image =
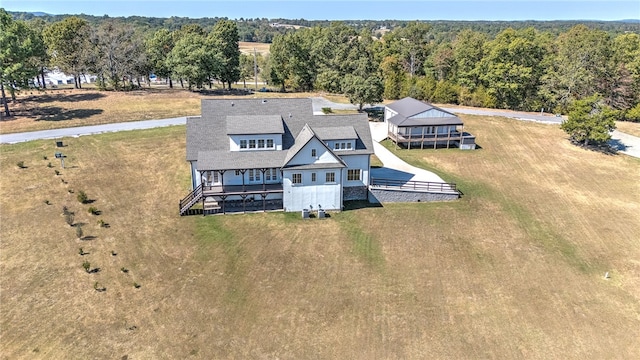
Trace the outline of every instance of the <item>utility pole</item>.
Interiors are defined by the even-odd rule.
[[[254,74],[255,86],[255,90],[258,90],[257,75],[257,60],[256,49],[254,46]]]

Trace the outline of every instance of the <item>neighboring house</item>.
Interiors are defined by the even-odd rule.
[[[385,106],[384,120],[387,125],[388,137],[398,145],[409,149],[416,148],[458,147],[462,149],[476,149],[475,136],[463,131],[463,121],[453,114],[427,103],[408,97]]]
[[[202,104],[202,116],[187,118],[187,147],[186,159],[191,166],[192,192],[180,202],[180,214],[187,214],[192,207],[202,205],[205,210],[212,212],[229,212],[251,210],[272,210],[299,211],[306,209],[341,210],[345,200],[367,200],[370,174],[370,156],[373,152],[373,143],[366,114],[348,115],[313,115],[311,99],[203,99]]]

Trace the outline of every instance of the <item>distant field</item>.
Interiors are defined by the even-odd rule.
[[[0,358],[57,359],[185,358],[378,359],[563,359],[640,358],[640,242],[640,160],[624,156],[608,156],[571,146],[556,126],[487,117],[463,116],[467,130],[475,134],[482,149],[475,151],[441,150],[397,150],[398,154],[414,164],[435,169],[445,180],[457,182],[464,195],[458,202],[393,204],[329,214],[330,219],[302,221],[297,213],[178,217],[178,201],[188,192],[189,172],[185,157],[185,130],[184,126],[65,139],[66,170],[52,156],[58,150],[50,140],[0,146],[0,339]],[[78,240],[61,213],[65,204],[83,226],[86,240]],[[83,189],[94,203],[80,205],[75,196]],[[100,272],[87,274],[81,266],[85,260]],[[97,207],[101,215],[89,215],[89,206]],[[96,281],[106,292],[93,290]],[[111,227],[98,227],[99,218]],[[23,160],[25,169],[15,166]]]
[[[255,49],[257,54],[262,54],[263,56],[269,54],[270,48],[270,44],[268,43],[246,42],[239,42],[239,47],[241,52],[247,54],[253,54]]]

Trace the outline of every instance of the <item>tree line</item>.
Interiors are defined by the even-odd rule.
[[[543,111],[567,114],[575,101],[597,95],[603,104],[617,111],[618,117],[640,122],[640,35],[631,31],[615,35],[580,24],[556,35],[530,27],[518,29],[506,28],[493,37],[485,33],[469,29],[460,30],[452,38],[441,38],[432,26],[423,22],[415,22],[384,34],[379,41],[373,40],[368,30],[359,32],[343,23],[335,23],[328,27],[316,27],[274,37],[269,61],[271,82],[282,89],[317,90],[350,94],[357,93],[358,102],[376,102],[379,98],[396,99],[409,96],[425,101],[528,111]],[[369,98],[364,94],[377,95]]]
[[[640,122],[640,35],[636,32],[609,31],[570,22],[535,22],[546,26],[544,31],[531,27],[507,27],[494,34],[471,27],[459,28],[464,22],[389,22],[386,33],[371,30],[376,22],[363,21],[352,23],[332,22],[280,33],[273,37],[269,55],[255,57],[239,53],[238,41],[242,39],[238,24],[255,20],[235,20],[217,19],[211,27],[187,22],[174,29],[162,27],[150,33],[122,18],[103,18],[92,23],[83,17],[69,16],[48,24],[42,17],[19,21],[0,8],[0,72],[3,95],[6,89],[12,95],[36,76],[44,88],[44,70],[56,68],[74,77],[77,88],[81,86],[80,77],[87,73],[97,75],[98,87],[120,90],[137,86],[152,73],[170,82],[179,81],[192,90],[210,86],[215,79],[230,88],[232,83],[252,78],[256,69],[261,79],[282,90],[310,91],[315,90],[346,94],[354,104],[360,105],[409,96],[426,101],[519,110],[568,113],[573,102],[595,95],[601,103],[616,111],[617,117]],[[470,22],[475,26],[489,26],[494,30],[507,23],[485,24],[490,22]],[[572,25],[565,32],[550,24]],[[7,115],[7,102],[3,101]],[[300,20],[305,25],[313,24]]]

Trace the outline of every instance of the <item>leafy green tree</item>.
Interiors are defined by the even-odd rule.
[[[554,44],[554,54],[552,62],[546,68],[541,81],[540,94],[547,99],[550,107],[556,107],[557,112],[565,112],[573,101],[587,97],[595,92],[603,94],[608,75],[612,73],[610,58],[611,58],[611,49],[609,36],[603,31],[590,29],[584,25],[576,25],[568,31],[559,35]]]
[[[243,87],[246,88],[246,80],[251,79],[254,75],[254,60],[253,55],[240,54],[240,78],[243,82]]]
[[[59,69],[63,72],[74,76],[76,89],[81,87],[79,76],[88,68],[85,60],[87,57],[86,52],[89,51],[89,41],[91,34],[91,29],[87,21],[74,16],[68,17],[61,21],[53,23],[44,30],[43,35],[48,50],[51,57],[51,64]]]
[[[380,65],[384,81],[384,91],[383,95],[385,99],[400,99],[402,87],[405,80],[405,73],[403,72],[401,62],[397,56],[389,56],[384,58]]]
[[[466,29],[458,33],[453,43],[454,57],[456,71],[457,69],[456,77],[458,84],[473,90],[480,84],[479,74],[475,65],[481,61],[484,56],[484,48],[485,44],[488,40],[485,34]]]
[[[561,127],[570,137],[571,141],[587,146],[591,143],[602,144],[607,142],[611,137],[610,132],[615,129],[615,120],[616,112],[604,104],[601,98],[597,94],[583,99],[574,101],[571,106],[569,113],[568,120],[562,123]]]
[[[371,76],[364,78],[358,75],[354,75],[348,74],[343,81],[343,91],[347,96],[349,100],[352,104],[357,104],[360,112],[362,109],[364,104],[372,104],[383,101],[382,96],[384,89],[381,79],[377,76]]]
[[[146,41],[145,46],[146,54],[152,70],[158,77],[168,79],[170,88],[173,88],[173,84],[171,78],[172,72],[167,63],[167,59],[174,45],[174,36],[168,29],[160,29],[154,33],[153,36]]]
[[[37,40],[37,34],[22,21],[14,21],[11,17],[4,9],[0,9],[0,89],[4,106],[4,115],[8,117],[10,113],[6,96],[7,89],[15,102],[15,91],[20,88],[29,87],[29,80],[38,74],[38,68],[34,60],[38,57]]]
[[[510,28],[503,31],[493,40],[486,44],[486,54],[479,65],[480,78],[490,93],[496,100],[497,107],[521,110],[537,110],[541,104],[537,96],[540,80],[543,70],[543,60],[547,51],[545,38],[540,36],[535,29],[531,28],[516,30]]]
[[[222,60],[215,51],[213,51],[212,44],[202,35],[195,33],[186,33],[176,42],[174,47],[169,54],[167,60],[167,65],[173,69],[173,73],[179,77],[188,81],[188,87],[191,91],[195,85],[198,88],[202,88],[203,84],[209,81],[213,74],[218,74],[222,65]]]
[[[209,35],[213,50],[218,54],[218,65],[215,74],[216,79],[228,84],[228,88],[231,89],[231,83],[240,80],[240,54],[238,40],[239,40],[238,29],[234,21],[226,20],[219,20],[216,24]]]
[[[292,57],[290,40],[288,35],[275,36],[270,48],[269,66],[270,70],[270,80],[275,85],[279,85],[284,93],[286,89],[286,83],[289,78],[290,68],[290,58]]]

